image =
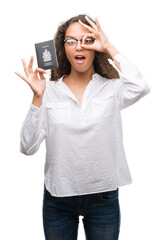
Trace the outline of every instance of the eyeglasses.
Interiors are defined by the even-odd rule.
[[[69,38],[70,39],[65,39],[64,42],[65,44],[66,42],[67,46],[73,48],[77,46],[78,41],[81,41],[82,44],[82,37],[81,39]],[[94,44],[92,43],[96,40],[94,38],[90,37],[89,37],[85,39],[84,43],[85,45],[89,45]]]

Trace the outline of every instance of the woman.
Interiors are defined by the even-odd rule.
[[[122,140],[122,127],[120,111],[136,102],[150,91],[139,70],[109,42],[102,30],[96,17],[96,22],[84,15],[79,15],[60,25],[55,38],[56,49],[59,67],[51,70],[51,81],[46,82],[45,75],[47,71],[38,68],[33,72],[33,56],[27,68],[25,61],[22,60],[26,77],[16,73],[20,77],[27,82],[34,92],[33,100],[22,127],[21,132],[21,152],[28,155],[34,154],[39,148],[41,143],[45,138],[46,146],[45,179],[44,184],[43,211],[43,223],[46,240],[76,240],[79,220],[79,215],[82,215],[86,238],[92,240],[118,240],[120,227],[119,187],[131,183],[131,177],[124,151]]]

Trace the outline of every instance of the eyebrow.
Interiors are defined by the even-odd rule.
[[[66,38],[71,38],[78,39],[76,37],[72,36],[66,36]],[[82,37],[83,39],[83,36]]]

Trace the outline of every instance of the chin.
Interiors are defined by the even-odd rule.
[[[74,69],[78,72],[83,73],[88,71],[88,69]]]
[[[78,66],[74,67],[75,71],[82,73],[86,72],[91,70],[91,66],[87,66],[89,67],[85,66],[87,67],[80,65],[82,66],[76,67]]]

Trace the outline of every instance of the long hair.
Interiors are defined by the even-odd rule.
[[[90,25],[85,18],[86,15],[79,15],[72,18],[61,24],[58,28],[56,33],[54,37],[54,40],[56,51],[58,63],[58,68],[55,68],[51,69],[51,75],[50,80],[52,81],[56,81],[61,77],[64,75],[69,75],[71,70],[71,65],[67,58],[65,51],[64,44],[65,34],[68,27],[72,24],[79,21],[80,20],[84,23],[90,26]],[[108,59],[112,59],[110,55],[106,53],[102,52],[95,51],[95,57],[93,62],[94,66],[95,72],[106,78],[112,79],[115,78],[119,78],[119,75],[116,69],[109,63]],[[92,22],[96,23],[94,20],[89,17]]]

